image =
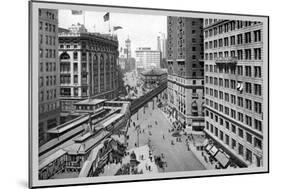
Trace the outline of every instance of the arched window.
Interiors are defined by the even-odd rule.
[[[67,52],[63,52],[60,56],[61,61],[62,60],[66,60],[71,58],[70,57],[68,53]]]

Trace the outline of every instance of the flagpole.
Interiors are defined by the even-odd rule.
[[[109,22],[108,26],[109,24],[109,33],[111,33],[110,24],[110,18],[108,24]]]

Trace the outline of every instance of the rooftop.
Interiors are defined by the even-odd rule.
[[[53,128],[47,131],[49,133],[61,133],[74,128],[74,127],[78,126],[83,123],[88,121],[89,117],[88,115],[83,115],[79,117],[70,121]],[[92,115],[90,116],[93,117],[105,111],[104,109],[100,108],[101,109],[97,109],[96,112]]]
[[[118,42],[117,36],[109,34],[105,34],[88,32],[78,32],[76,33],[65,31],[60,30],[63,32],[59,33],[58,32],[58,36],[61,38],[62,37],[92,37],[98,39],[109,40],[114,42]]]
[[[109,132],[104,130],[100,130],[102,131],[98,131],[98,133],[92,135],[85,141],[81,143],[74,142],[70,145],[64,148],[64,150],[68,152],[70,154],[83,154],[85,153],[97,144],[102,140],[109,135]]]
[[[145,71],[141,73],[142,75],[149,76],[158,76],[163,75],[168,73],[164,70],[160,69],[150,69],[152,70]]]
[[[114,122],[123,116],[123,114],[113,114],[113,115],[104,120],[100,123],[103,128],[107,127],[108,126],[112,123]]]
[[[39,162],[39,170],[43,168],[50,163],[60,157],[64,155],[65,153],[66,155],[66,151],[65,151],[61,149],[57,151],[51,155],[45,158],[40,161]]]
[[[74,104],[77,105],[95,105],[106,101],[106,99],[87,99],[80,101]]]
[[[125,135],[111,135],[111,138],[116,141],[117,141],[122,144],[125,144],[126,139]]]
[[[79,174],[79,177],[87,177],[90,170],[93,162],[96,158],[100,149],[103,148],[104,145],[101,143],[92,150],[88,158],[83,165],[83,166]]]

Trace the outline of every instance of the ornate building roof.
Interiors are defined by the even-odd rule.
[[[141,73],[142,75],[147,76],[160,76],[168,73],[164,70],[160,69],[150,69],[152,70],[145,71]]]

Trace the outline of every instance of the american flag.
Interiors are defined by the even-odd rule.
[[[104,18],[104,22],[108,21],[110,17],[109,12],[108,12],[102,17]]]

